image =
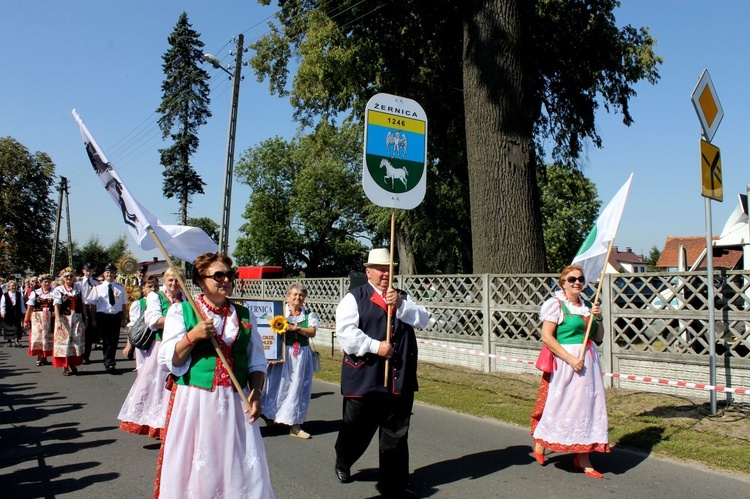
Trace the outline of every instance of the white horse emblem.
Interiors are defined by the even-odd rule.
[[[403,184],[406,189],[407,185],[407,180],[408,172],[406,168],[397,168],[392,165],[387,159],[382,159],[379,166],[386,169],[386,174],[383,179],[385,183],[385,181],[390,178],[392,182],[392,188],[394,188],[396,179],[400,180]]]

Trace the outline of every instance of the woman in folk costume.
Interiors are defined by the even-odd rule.
[[[32,291],[28,298],[27,304],[27,312],[24,320],[26,328],[30,328],[28,355],[37,357],[36,366],[48,365],[47,357],[52,355],[54,339],[54,319],[53,304],[54,298],[51,283],[52,279],[51,275],[42,275],[41,280],[41,287]]]
[[[146,297],[153,291],[158,292],[159,288],[158,278],[154,276],[149,276],[141,287],[141,293],[138,299],[134,299],[131,303],[129,310],[129,321],[126,326],[129,329],[133,327],[140,317],[146,311],[147,303]],[[136,371],[139,370],[144,360],[144,351],[133,346],[128,338],[122,352],[124,357],[131,359],[135,358],[136,364]]]
[[[305,422],[311,396],[313,375],[313,355],[308,341],[315,336],[318,323],[318,316],[305,308],[304,301],[307,295],[307,289],[302,283],[293,283],[288,287],[286,296],[287,300],[286,317],[289,324],[286,333],[286,350],[284,362],[270,365],[261,401],[264,416],[278,423],[290,426],[290,435],[298,438],[307,439],[311,438],[309,433],[301,429],[301,424]]]
[[[598,353],[590,339],[585,346],[583,342],[588,322],[593,320],[591,338],[597,342],[602,341],[603,333],[599,303],[589,304],[580,296],[585,284],[582,267],[570,265],[563,270],[558,281],[561,291],[542,305],[540,315],[542,322],[542,340],[554,356],[552,373],[544,373],[537,401],[532,413],[531,430],[534,440],[533,452],[537,461],[543,465],[545,448],[555,452],[577,453],[573,462],[574,468],[593,478],[602,478],[602,474],[593,468],[589,456],[591,452],[611,452],[608,440],[608,420],[601,364]],[[579,360],[581,349],[585,350],[583,359]]]
[[[53,290],[53,301],[55,313],[55,319],[53,353],[52,363],[54,367],[63,367],[63,376],[77,373],[77,366],[82,363],[85,346],[85,328],[82,316],[83,303],[81,290],[79,284],[74,282],[74,272],[68,267],[63,273],[61,279],[62,284]]]
[[[263,346],[254,315],[245,308],[231,304],[227,299],[231,294],[235,275],[231,268],[232,260],[222,253],[206,253],[196,259],[193,270],[193,282],[203,291],[195,299],[201,316],[196,315],[189,303],[176,304],[169,309],[165,318],[162,343],[158,353],[160,367],[171,372],[172,390],[165,431],[157,467],[154,497],[236,497],[273,498],[265,451],[257,419],[261,414],[260,397],[265,377],[266,363]],[[211,337],[217,341],[243,391],[238,393],[211,342]],[[243,396],[249,403],[252,412],[244,414]]]
[[[184,300],[178,279],[170,267],[163,276],[165,291],[158,291],[158,280],[152,275],[145,282],[143,289],[144,293],[148,293],[145,298],[134,301],[131,307],[131,323],[135,322],[142,312],[146,323],[155,333],[155,338],[146,350],[136,349],[136,363],[138,374],[124,403],[118,416],[121,421],[120,429],[135,434],[147,435],[153,438],[162,438],[164,429],[170,393],[165,387],[168,374],[159,367],[157,354],[161,341],[164,318],[170,305]]]

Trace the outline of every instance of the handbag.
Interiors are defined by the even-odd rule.
[[[553,372],[556,368],[556,360],[553,354],[546,344],[542,347],[535,364],[536,368],[543,372],[548,373]]]
[[[128,332],[128,337],[130,344],[136,348],[143,350],[147,350],[149,348],[155,337],[155,332],[150,329],[145,322],[145,314],[142,313],[133,325]]]
[[[315,351],[313,343],[311,338],[310,341],[310,346],[312,351],[313,361],[313,368],[314,372],[319,372],[321,369],[321,361],[320,354],[316,349]]]

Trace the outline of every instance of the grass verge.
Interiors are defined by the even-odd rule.
[[[611,446],[630,449],[676,459],[697,461],[713,468],[750,474],[750,404],[738,403],[727,406],[722,403],[716,416],[711,416],[708,402],[689,398],[691,392],[686,389],[684,397],[613,388],[607,391],[607,399]],[[531,409],[536,399],[540,376],[502,373],[487,374],[461,367],[420,362],[419,373],[420,390],[415,397],[417,401],[480,417],[487,417],[528,428]],[[319,380],[340,383],[340,356],[321,351],[322,369],[315,375]]]

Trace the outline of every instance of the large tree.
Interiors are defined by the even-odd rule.
[[[364,221],[364,197],[356,170],[361,158],[362,142],[357,130],[349,124],[339,128],[322,121],[311,134],[287,142],[279,138],[270,139],[244,152],[237,166],[237,176],[252,188],[252,193],[244,214],[247,221],[241,228],[234,256],[240,265],[282,265],[288,275],[304,272],[306,276],[338,276],[361,267],[365,251],[360,239],[373,229]]]
[[[616,27],[613,11],[620,3],[615,0],[472,0],[467,2],[464,20],[464,93],[470,185],[474,272],[538,272],[545,269],[539,194],[535,176],[536,154],[542,151],[544,138],[553,138],[553,158],[566,161],[577,160],[584,140],[589,140],[597,147],[601,146],[601,139],[595,129],[595,113],[599,106],[622,113],[624,125],[633,121],[629,111],[629,99],[635,95],[633,85],[644,78],[654,84],[658,78],[657,66],[662,61],[652,52],[656,42],[645,28]]]
[[[380,91],[415,99],[425,109],[429,122],[427,172],[427,196],[415,210],[397,210],[396,238],[401,271],[443,272],[470,271],[471,247],[467,175],[465,155],[463,103],[461,97],[461,21],[458,3],[452,0],[435,0],[429,3],[416,0],[404,0],[390,8],[354,0],[335,2],[315,0],[287,0],[279,3],[278,24],[271,26],[271,32],[251,46],[257,53],[250,61],[260,79],[267,78],[272,92],[289,98],[295,110],[295,117],[304,125],[311,125],[323,116],[343,116],[360,127],[368,98]],[[371,204],[372,221],[380,225],[376,239],[389,235],[389,210],[375,209]],[[297,71],[289,86],[289,67],[296,67]]]
[[[597,190],[594,184],[578,169],[571,165],[563,165],[555,163],[538,168],[537,175],[541,196],[541,206],[546,259],[549,270],[553,272],[561,271],[565,265],[570,264],[596,220],[601,203],[597,198]]]
[[[596,146],[602,145],[593,125],[597,107],[622,112],[625,125],[633,122],[627,106],[635,83],[643,79],[656,82],[659,59],[653,52],[655,42],[646,29],[616,28],[612,12],[619,3],[613,0],[469,0],[465,2],[402,0],[395,9],[360,1],[284,0],[277,17],[280,26],[254,44],[257,54],[251,61],[260,77],[269,77],[272,91],[288,96],[303,123],[312,122],[315,116],[352,111],[352,119],[361,120],[366,100],[376,92],[387,92],[415,99],[423,105],[430,121],[428,200],[406,216],[415,246],[430,244],[421,251],[449,248],[449,254],[468,262],[467,227],[471,227],[474,272],[537,272],[545,270],[541,201],[535,175],[536,159],[546,138],[553,139],[553,158],[568,163],[578,158],[582,141],[589,140]],[[299,56],[299,67],[290,88],[287,82],[289,61]],[[471,195],[471,222],[468,216],[469,188]]]
[[[193,194],[204,194],[202,179],[190,164],[190,158],[197,151],[199,144],[197,130],[211,116],[208,79],[208,73],[200,66],[203,60],[202,43],[199,35],[188,21],[187,13],[183,12],[168,39],[170,47],[163,56],[163,69],[166,77],[162,84],[162,101],[156,112],[162,115],[158,121],[164,139],[171,138],[174,144],[164,149],[160,149],[161,163],[164,167],[163,193],[168,198],[176,197],[180,203],[180,220],[182,225],[187,225],[188,208]]]
[[[11,137],[0,138],[0,275],[4,276],[11,272],[23,274],[29,272],[39,273],[48,269],[51,256],[53,225],[56,203],[50,198],[54,183],[55,165],[47,154],[42,152],[31,153],[26,147]]]

